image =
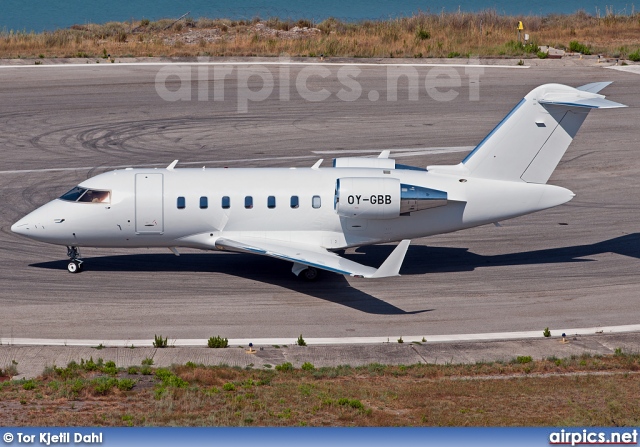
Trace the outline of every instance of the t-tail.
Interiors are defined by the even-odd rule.
[[[548,181],[591,109],[627,107],[625,105],[607,100],[598,92],[610,84],[610,82],[598,82],[575,88],[558,84],[548,84],[537,87],[524,97],[515,107],[479,144],[456,168],[463,171],[472,177],[500,180],[544,184]],[[434,166],[434,170],[447,171],[438,167]]]

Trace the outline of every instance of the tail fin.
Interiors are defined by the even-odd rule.
[[[476,177],[543,184],[547,182],[591,109],[598,108],[614,108],[626,106],[608,100],[596,93],[609,84],[605,82],[590,84],[576,88],[558,84],[548,84],[537,87],[524,97],[520,102],[481,142],[461,163],[470,175]]]

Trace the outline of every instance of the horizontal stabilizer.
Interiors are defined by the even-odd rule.
[[[582,98],[577,96],[571,97],[561,96],[554,99],[552,95],[550,98],[545,97],[544,99],[539,100],[539,104],[548,104],[571,107],[591,108],[600,109],[605,109],[627,107],[626,105],[614,102],[600,97],[588,98]]]
[[[613,82],[609,81],[607,82],[599,82],[591,83],[575,88],[578,90],[593,93],[597,93],[612,83]]]
[[[307,246],[280,241],[267,241],[260,239],[233,240],[225,238],[220,238],[215,241],[215,249],[263,255],[294,262],[294,272],[301,273],[300,264],[350,276],[369,278],[379,278],[393,276],[399,276],[399,270],[403,261],[410,242],[409,240],[403,240],[393,251],[379,269],[360,264],[342,257],[321,247]]]

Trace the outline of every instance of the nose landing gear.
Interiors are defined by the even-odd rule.
[[[67,256],[71,259],[67,266],[68,271],[71,273],[78,273],[82,270],[83,262],[80,258],[80,253],[77,247],[73,246],[67,246]]]

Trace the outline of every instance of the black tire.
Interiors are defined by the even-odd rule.
[[[81,269],[81,268],[80,264],[76,261],[70,261],[67,267],[69,272],[74,274],[79,272]]]
[[[312,267],[309,267],[302,272],[301,271],[303,279],[307,281],[316,281],[319,275],[319,271],[316,268]]]

